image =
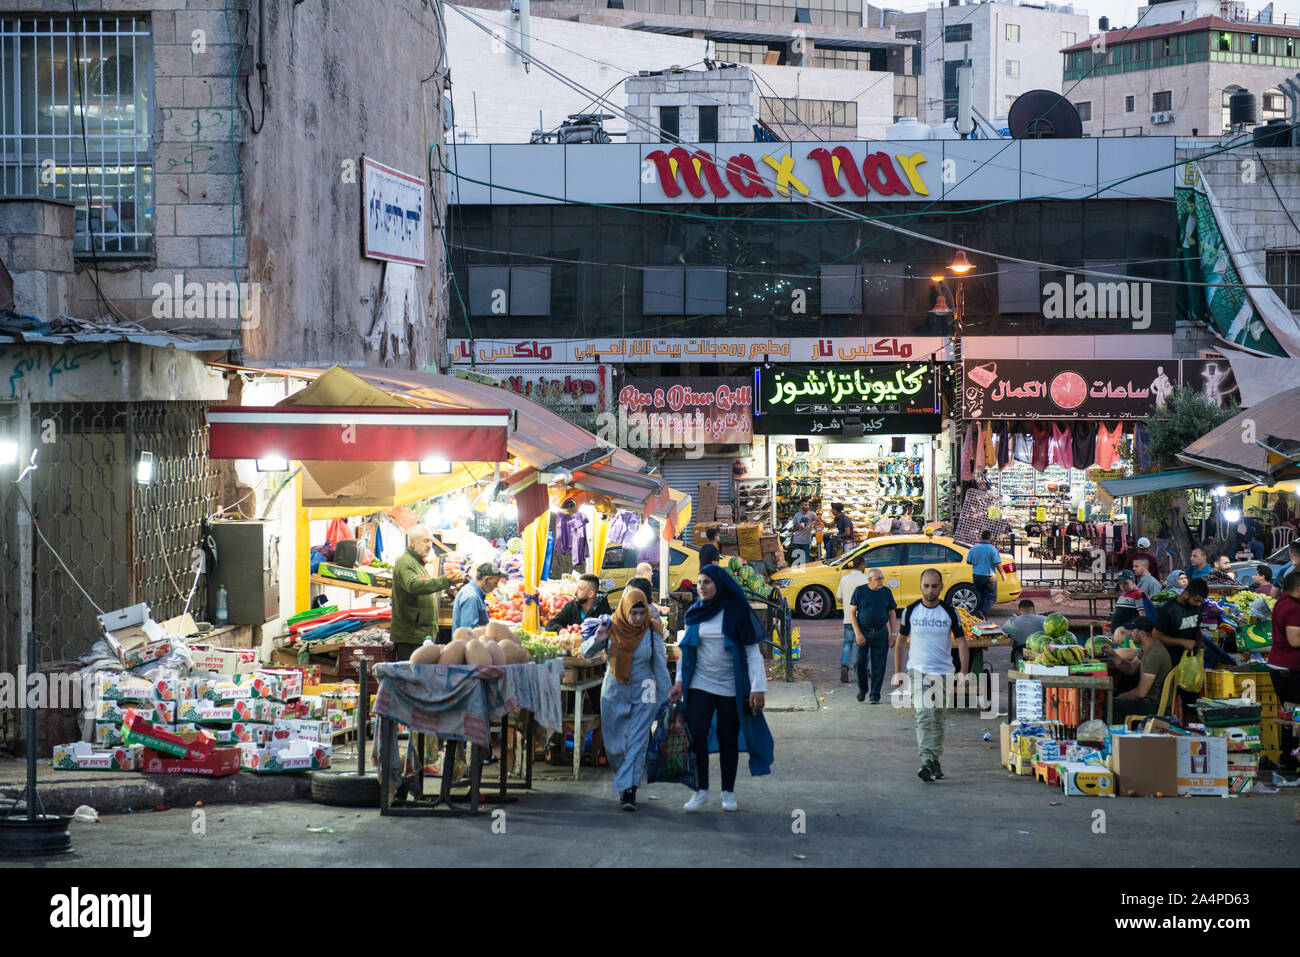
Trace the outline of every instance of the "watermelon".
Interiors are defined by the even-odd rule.
[[[1059,613],[1054,613],[1047,616],[1044,624],[1043,631],[1050,637],[1055,638],[1060,636],[1067,632],[1069,627],[1068,619],[1063,615]]]
[[[1104,649],[1113,647],[1111,640],[1101,635],[1093,635],[1088,638],[1084,645],[1086,651],[1091,658],[1099,658]]]
[[[1081,646],[1085,643],[1076,635],[1068,630],[1053,639],[1054,643],[1065,645],[1074,645]]]
[[[1043,632],[1038,632],[1030,635],[1026,641],[1026,648],[1036,654],[1041,654],[1051,640],[1049,636]]]

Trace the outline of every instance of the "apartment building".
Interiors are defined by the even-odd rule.
[[[1245,88],[1256,96],[1258,124],[1288,117],[1287,101],[1277,84],[1300,71],[1300,14],[1254,14],[1241,4],[1214,0],[1185,0],[1142,7],[1135,27],[1103,32],[1065,48],[1063,80],[1067,95],[1079,111],[1086,136],[1138,135],[1219,136],[1230,128],[1229,99]]]
[[[1057,51],[1087,37],[1089,20],[1086,11],[1070,5],[991,2],[971,3],[950,2],[912,13],[885,12],[885,19],[894,27],[896,36],[914,43],[913,69],[918,71],[925,103],[918,118],[930,125],[953,122],[957,111],[957,69],[967,62],[973,67],[973,107],[991,121],[1003,120],[1016,97],[1035,88],[1062,92]]]

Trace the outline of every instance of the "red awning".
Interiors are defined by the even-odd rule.
[[[576,488],[609,498],[617,505],[647,518],[653,513],[667,509],[671,504],[667,483],[661,478],[608,465],[594,465],[573,471],[571,485]]]
[[[503,409],[453,409],[300,406],[282,405],[270,407],[219,406],[208,409],[211,459],[256,459],[276,457],[292,460],[368,462],[443,460],[450,462],[497,462],[507,460],[510,411]]]

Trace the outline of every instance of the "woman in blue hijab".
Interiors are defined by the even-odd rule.
[[[765,632],[740,585],[718,565],[703,566],[697,583],[700,599],[685,612],[686,632],[680,643],[679,681],[668,694],[671,702],[684,698],[686,719],[697,760],[700,788],[684,807],[689,813],[702,810],[712,805],[708,768],[710,751],[718,751],[721,765],[721,799],[723,811],[738,811],[734,793],[740,751],[748,751],[751,776],[768,775],[773,758],[773,741],[761,712],[765,704],[766,674],[759,643]]]

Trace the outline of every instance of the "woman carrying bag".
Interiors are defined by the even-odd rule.
[[[590,632],[579,649],[584,657],[594,657],[607,648],[609,661],[601,692],[601,727],[607,759],[615,772],[613,790],[620,795],[620,806],[626,811],[636,811],[636,790],[644,773],[651,726],[670,688],[662,626],[649,617],[649,598],[642,590],[628,586],[613,616],[588,619],[583,632]]]
[[[708,754],[713,750],[720,752],[722,808],[726,811],[738,811],[734,791],[740,751],[748,751],[751,776],[768,775],[773,758],[773,740],[761,712],[765,704],[766,674],[759,644],[765,633],[739,584],[726,571],[715,565],[702,567],[698,584],[700,599],[685,612],[686,631],[680,642],[679,682],[669,692],[670,703],[684,698],[686,720],[697,759],[699,791],[683,806],[687,812],[701,811],[713,803],[708,780]]]

